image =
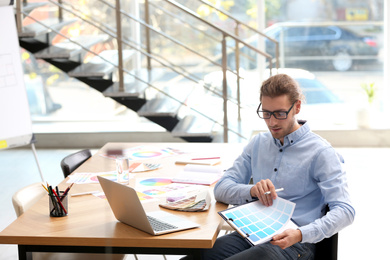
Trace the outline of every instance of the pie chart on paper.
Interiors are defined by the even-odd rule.
[[[168,185],[172,183],[170,179],[160,178],[149,178],[151,179],[147,179],[140,181],[140,184],[146,186],[161,186]]]
[[[144,159],[153,158],[158,157],[162,155],[163,154],[157,151],[139,151],[141,152],[136,152],[132,154],[132,156],[137,158]]]

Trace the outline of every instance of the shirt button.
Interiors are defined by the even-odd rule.
[[[289,142],[293,143],[295,141],[292,140]]]
[[[298,254],[298,258],[302,257],[300,256],[302,255]]]
[[[274,172],[278,171],[277,170],[277,168],[274,168]]]
[[[284,150],[282,149],[278,150],[281,152]]]

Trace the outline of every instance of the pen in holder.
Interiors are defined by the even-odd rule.
[[[129,184],[129,161],[127,157],[125,157],[117,156],[115,160],[116,160],[116,167],[117,179],[118,183],[127,184]]]
[[[68,197],[62,190],[58,195],[53,189],[51,193],[50,191],[48,195],[49,197],[49,204],[50,216],[53,217],[60,217],[67,216],[68,214]]]

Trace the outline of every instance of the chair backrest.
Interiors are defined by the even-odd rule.
[[[337,260],[338,242],[338,232],[331,237],[325,239],[316,244],[315,260]]]
[[[33,183],[19,190],[13,195],[12,200],[15,212],[18,218],[21,215],[29,208],[44,196],[44,195],[48,193],[43,188],[41,183]]]
[[[65,178],[87,160],[92,156],[91,152],[89,149],[85,149],[74,153],[69,155],[62,159],[61,163],[60,164]]]
[[[315,260],[337,260],[338,244],[338,233],[337,233],[332,236],[323,240],[316,244]],[[325,210],[324,208],[326,214],[329,210],[330,210],[328,205],[326,205]]]

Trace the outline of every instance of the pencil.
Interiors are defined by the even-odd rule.
[[[53,192],[55,196],[57,199],[58,203],[64,212],[66,215],[67,213],[67,212],[62,203],[61,200],[53,188]]]
[[[57,204],[53,195],[52,187],[47,183],[48,188],[49,196],[52,202],[53,206],[53,210],[56,210],[54,211],[59,212],[59,208],[58,203]]]
[[[42,187],[49,193],[48,189],[41,183]]]
[[[63,197],[65,197],[74,184],[73,182],[69,187],[68,185],[68,187],[64,192]]]

